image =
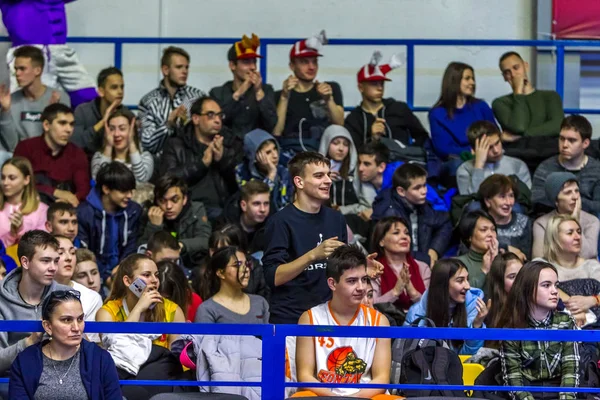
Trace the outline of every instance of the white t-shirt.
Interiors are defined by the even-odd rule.
[[[73,289],[79,291],[81,295],[80,298],[84,313],[84,317],[85,321],[91,321],[95,322],[95,317],[98,310],[102,307],[103,303],[102,299],[100,294],[86,287],[75,281],[71,281],[70,284]]]

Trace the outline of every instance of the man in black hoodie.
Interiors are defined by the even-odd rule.
[[[188,197],[188,189],[186,184],[181,178],[168,174],[160,177],[155,185],[154,192],[155,205],[148,210],[146,223],[141,225],[145,227],[139,241],[140,245],[147,244],[150,238],[155,232],[163,230],[168,232],[176,238],[179,243],[183,263],[188,269],[200,264],[202,259],[208,252],[208,242],[211,232],[211,226],[208,221],[204,205],[200,202],[190,201]]]
[[[394,55],[388,64],[378,65],[382,55],[378,52],[375,52],[370,63],[362,67],[357,73],[358,87],[362,97],[362,102],[345,118],[345,126],[351,134],[355,145],[359,147],[372,140],[378,140],[381,136],[399,141],[404,147],[413,146],[422,147],[429,138],[429,134],[424,128],[419,120],[412,112],[406,103],[391,98],[383,99],[385,82],[391,80],[385,75],[393,69],[399,67],[402,63],[398,55]]]
[[[223,121],[224,113],[216,100],[206,96],[195,101],[190,110],[192,121],[185,126],[175,137],[170,138],[165,146],[161,161],[161,175],[168,173],[184,180],[190,189],[189,198],[193,201],[201,201],[205,206],[208,218],[212,223],[220,216],[226,200],[229,196],[237,191],[237,185],[235,177],[235,165],[241,161],[243,153],[241,144],[229,130],[223,127]]]

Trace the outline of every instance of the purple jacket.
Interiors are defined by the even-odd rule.
[[[65,4],[76,0],[0,0],[0,10],[2,14],[2,19],[5,26],[12,41],[14,47],[22,45],[61,45],[66,43],[67,33],[67,19],[65,9]]]

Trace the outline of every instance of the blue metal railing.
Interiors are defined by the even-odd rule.
[[[600,342],[600,331],[587,330],[583,331],[504,329],[446,328],[368,327],[307,326],[289,325],[239,325],[217,324],[167,323],[92,323],[86,323],[86,333],[148,333],[259,336],[262,340],[262,374],[260,382],[201,381],[127,380],[120,383],[124,385],[140,385],[221,386],[261,386],[262,398],[267,400],[284,399],[285,387],[306,387],[308,384],[285,382],[285,354],[286,336],[309,336],[383,338],[471,339],[484,339],[521,340],[526,337],[528,341],[559,341]],[[600,392],[599,388],[536,387],[492,386],[427,385],[401,384],[340,384],[310,383],[309,387],[339,387],[424,389],[502,391],[522,390],[532,392],[569,392],[592,393]],[[37,321],[0,321],[0,331],[17,332],[27,332],[42,331],[41,323]],[[0,379],[1,383],[9,379]]]
[[[415,75],[415,46],[486,46],[509,47],[534,47],[553,48],[556,52],[556,91],[564,99],[564,90],[565,58],[566,48],[572,48],[578,50],[585,48],[600,48],[600,41],[584,40],[491,40],[485,39],[479,40],[443,39],[329,39],[329,45],[362,46],[406,46],[406,102],[413,111],[428,111],[430,107],[420,107],[414,105],[415,89],[414,83]],[[135,37],[69,37],[67,42],[90,44],[114,44],[114,66],[122,68],[124,44],[197,45],[224,44],[231,44],[239,40],[239,38],[187,38]],[[263,57],[260,61],[260,70],[264,81],[267,83],[268,45],[292,45],[299,39],[287,38],[261,38],[260,53]],[[600,109],[566,108],[565,113],[600,114]],[[9,38],[1,37],[0,42],[10,42]]]

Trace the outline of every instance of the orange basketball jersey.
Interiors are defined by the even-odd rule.
[[[371,381],[371,370],[377,339],[373,338],[347,338],[315,337],[315,356],[317,371],[317,379],[324,383],[367,383]],[[378,326],[381,316],[379,312],[364,305],[360,305],[356,313],[347,326]],[[311,325],[340,325],[331,312],[329,301],[313,308],[308,311]],[[336,395],[345,396],[351,395],[361,390],[356,388],[334,388],[333,391]]]

